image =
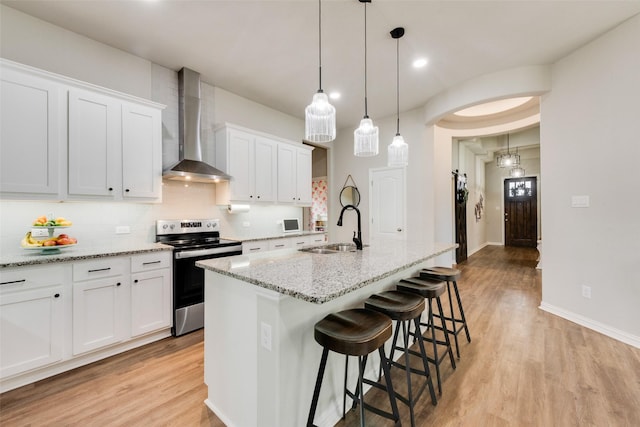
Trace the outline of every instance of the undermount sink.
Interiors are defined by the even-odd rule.
[[[345,243],[338,243],[336,244],[329,244],[324,246],[318,247],[306,248],[300,249],[300,251],[318,254],[330,254],[344,252],[355,252],[357,247],[353,244]]]

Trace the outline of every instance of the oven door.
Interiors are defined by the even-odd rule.
[[[174,251],[174,273],[173,284],[174,306],[174,322],[173,335],[178,336],[203,327],[204,323],[204,270],[195,266],[196,261],[227,256],[238,255],[242,254],[241,245],[230,249],[229,247],[201,249],[183,249]]]

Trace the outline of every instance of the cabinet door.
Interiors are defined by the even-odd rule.
[[[285,203],[294,203],[296,200],[296,174],[295,170],[296,154],[296,146],[285,144],[279,144],[278,149],[278,201]]]
[[[0,335],[1,339],[0,354],[0,377],[7,377],[62,360],[64,336],[64,305],[62,301],[63,286],[51,287],[21,291],[0,295]]]
[[[140,273],[132,274],[131,295],[131,335],[136,336],[164,328],[172,327],[172,321],[171,278],[170,269],[159,269]]]
[[[119,342],[124,338],[123,321],[123,312],[124,296],[126,285],[122,276],[74,283],[73,288],[73,355],[79,354]]]
[[[155,199],[161,197],[162,157],[161,112],[155,108],[126,103],[122,107],[122,189],[124,198],[148,198]]]
[[[120,193],[121,189],[120,174],[120,144],[121,138],[120,115],[120,103],[110,97],[86,91],[76,90],[69,90],[69,162],[68,191],[70,195],[108,196],[114,197]]]
[[[277,142],[259,137],[255,139],[254,152],[254,167],[250,169],[253,173],[251,179],[254,183],[255,193],[254,201],[265,202],[273,202],[276,200],[275,191],[275,182],[277,178],[276,172],[277,168]]]
[[[270,250],[269,249],[269,245],[267,240],[260,240],[262,241],[242,242],[242,250],[243,254],[248,254],[266,251]]]
[[[252,172],[249,166],[251,160],[253,160],[253,153],[252,149],[255,137],[247,133],[234,130],[229,130],[228,149],[229,158],[228,159],[228,169],[226,172],[233,178],[230,184],[230,199],[237,201],[253,201],[254,189],[251,183]]]
[[[311,151],[306,149],[297,149],[296,166],[296,202],[298,205],[311,206],[312,202],[312,158]]]
[[[0,168],[0,191],[10,193],[57,194],[59,190],[59,160],[60,146],[64,142],[61,136],[60,115],[63,108],[59,107],[61,87],[50,81],[2,67],[0,74]]]

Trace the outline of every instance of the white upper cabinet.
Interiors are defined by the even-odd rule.
[[[216,195],[218,204],[228,204],[232,202],[275,202],[275,185],[277,161],[277,142],[267,138],[233,127],[227,126],[216,131],[216,167],[229,174],[233,179],[229,182],[217,184]]]
[[[59,102],[61,97],[62,87],[57,83],[29,73],[24,73],[11,68],[1,67],[0,75],[0,192],[7,194],[14,193],[56,198],[59,192],[60,152],[64,137]]]
[[[123,198],[145,198],[156,199],[161,197],[162,155],[161,111],[156,108],[128,103],[124,103],[122,107],[122,178]]]
[[[280,144],[278,148],[278,201],[282,203],[291,203],[303,206],[310,206],[312,199],[312,163],[311,148],[303,146]]]
[[[5,60],[0,60],[2,113],[0,151],[1,157],[1,177],[0,192],[10,197],[38,198],[45,200],[89,200],[94,199],[156,201],[161,198],[162,160],[162,134],[161,113],[162,105]]]
[[[104,196],[115,197],[121,186],[121,179],[119,174],[121,130],[120,111],[121,105],[113,98],[91,92],[79,90],[69,90],[69,165],[69,195]]]

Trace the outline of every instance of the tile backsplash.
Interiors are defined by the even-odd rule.
[[[185,187],[184,183],[165,181],[163,185],[163,203],[61,202],[0,200],[0,255],[20,252],[19,242],[38,216],[52,214],[56,217],[64,217],[74,222],[73,226],[65,230],[66,234],[77,238],[79,243],[93,247],[106,243],[110,244],[118,241],[149,242],[155,241],[155,221],[161,219],[220,218],[221,234],[228,237],[249,238],[254,236],[277,235],[281,233],[281,226],[276,223],[283,218],[299,218],[302,222],[302,208],[278,205],[270,206],[252,206],[249,212],[238,214],[229,214],[225,206],[215,206],[215,185],[196,183],[192,183]],[[119,226],[127,226],[131,229],[129,234],[116,234],[115,229]]]

